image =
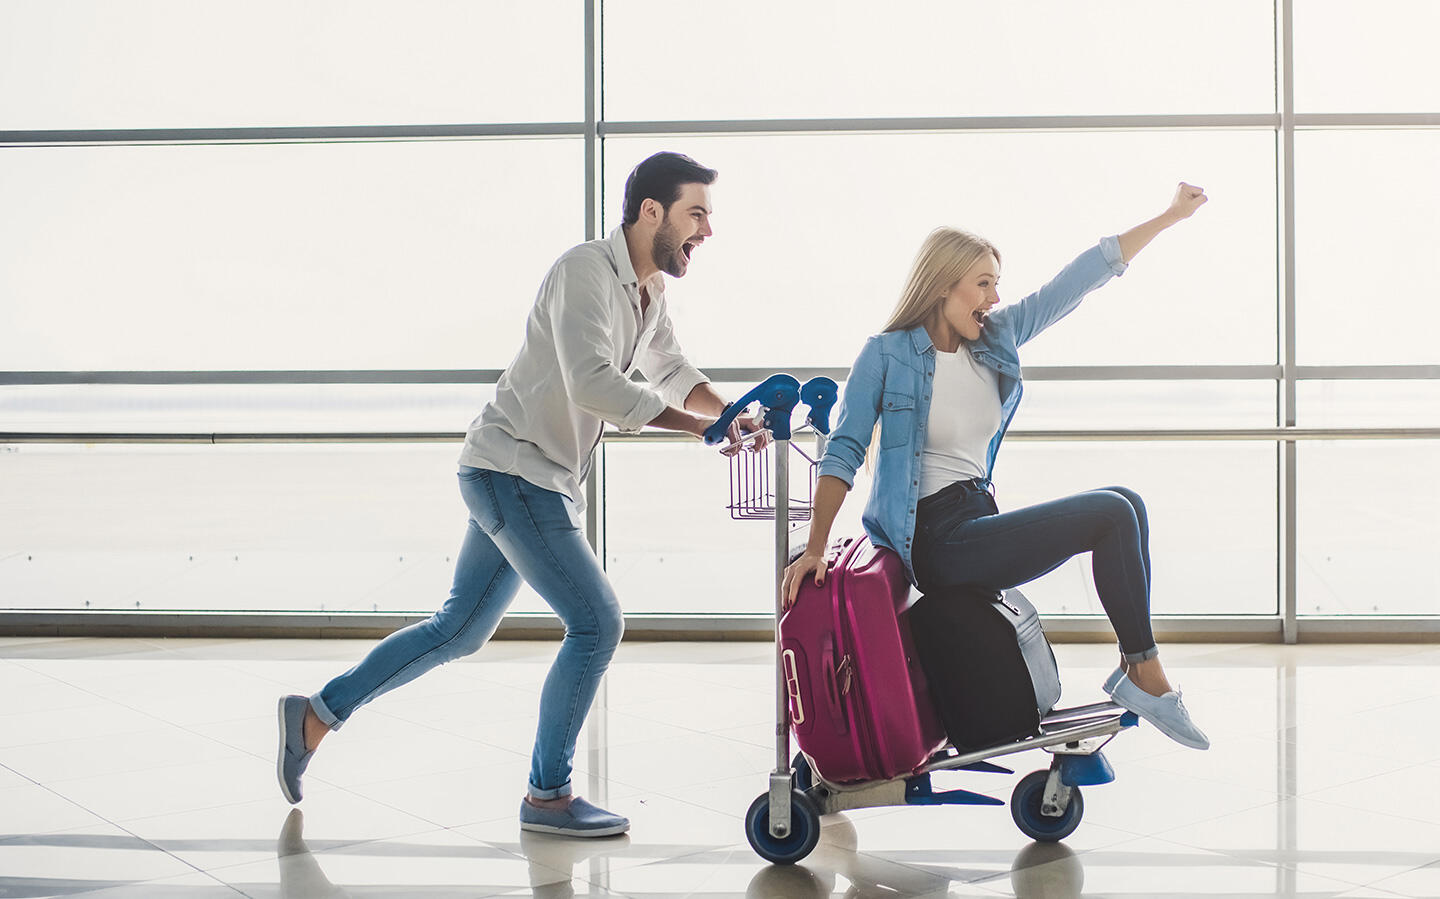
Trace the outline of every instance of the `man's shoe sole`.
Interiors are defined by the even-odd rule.
[[[520,826],[522,830],[540,833],[571,837],[588,838],[612,836],[627,832],[629,828],[629,822],[604,828],[586,829],[565,828],[535,823],[521,822]]]

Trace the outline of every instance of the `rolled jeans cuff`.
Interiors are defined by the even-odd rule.
[[[345,721],[341,720],[330,710],[318,692],[309,698],[309,705],[319,719],[332,731],[341,729]]]
[[[1125,653],[1122,647],[1122,653],[1123,657],[1128,664],[1132,664],[1147,661],[1159,656],[1158,646],[1152,645],[1150,648],[1138,653]]]
[[[571,782],[567,781],[563,786],[554,789],[544,790],[537,787],[531,782],[528,786],[528,793],[531,798],[545,800],[562,798],[571,795],[573,790]]]

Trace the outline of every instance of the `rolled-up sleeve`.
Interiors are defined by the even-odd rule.
[[[693,366],[685,356],[675,335],[673,326],[667,312],[663,308],[658,311],[655,332],[648,346],[637,361],[637,365],[652,386],[668,404],[682,408],[691,391],[699,384],[708,383],[710,379]]]
[[[582,411],[627,432],[638,432],[665,409],[666,402],[655,390],[629,380],[614,363],[613,306],[607,283],[614,278],[601,261],[570,257],[554,267],[542,287],[542,300],[548,307],[559,372],[572,403]]]
[[[819,475],[836,477],[852,488],[856,473],[864,462],[878,416],[884,377],[884,362],[878,338],[872,337],[866,343],[853,365],[846,381],[839,413],[818,470]]]
[[[1123,274],[1128,266],[1121,259],[1118,237],[1108,236],[1076,258],[1044,286],[1012,306],[1002,308],[995,314],[1008,318],[1013,325],[1017,345],[1022,345],[1075,309],[1085,295],[1103,285],[1113,277]]]

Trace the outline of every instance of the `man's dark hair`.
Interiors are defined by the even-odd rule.
[[[702,166],[687,155],[666,151],[662,151],[649,157],[636,166],[627,179],[625,189],[623,224],[628,225],[636,223],[644,198],[656,199],[666,210],[679,198],[683,185],[689,183],[712,184],[718,176],[718,171]]]

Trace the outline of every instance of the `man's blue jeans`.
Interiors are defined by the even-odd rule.
[[[1000,514],[987,481],[967,481],[953,484],[919,503],[913,556],[915,572],[921,590],[963,585],[1002,590],[1032,581],[1080,553],[1091,552],[1095,587],[1127,661],[1140,662],[1157,655],[1150,618],[1150,567],[1147,512],[1139,495],[1124,487],[1106,487]]]
[[[571,794],[570,778],[577,736],[624,630],[623,619],[615,593],[583,533],[573,500],[508,474],[462,466],[459,473],[460,490],[470,514],[467,532],[458,557],[451,596],[431,618],[393,633],[375,646],[358,665],[331,681],[309,701],[324,724],[337,730],[360,706],[446,662],[475,652],[491,637],[524,579],[546,600],[565,624],[566,634],[543,687],[528,791],[533,798],[557,798]]]

